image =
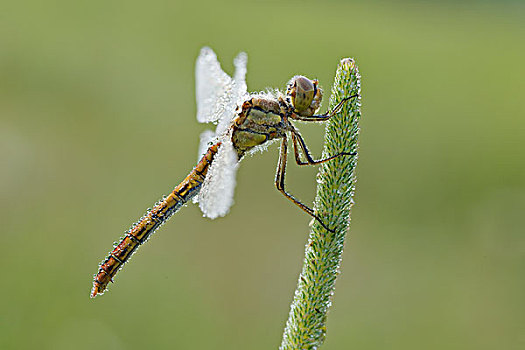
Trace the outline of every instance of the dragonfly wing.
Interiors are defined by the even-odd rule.
[[[216,106],[215,112],[218,116],[218,125],[216,131],[216,135],[223,135],[229,127],[236,113],[236,108],[241,105],[247,96],[246,74],[247,68],[247,54],[241,51],[234,60],[235,71],[233,80],[229,90],[224,93],[220,98]]]
[[[217,138],[215,132],[211,130],[204,130],[200,135],[200,141],[199,145],[197,162],[201,160],[201,159],[207,151],[209,147],[212,143],[213,141],[217,140]],[[199,201],[199,194],[198,194],[192,198],[193,203],[198,203]]]
[[[247,90],[246,80],[247,64],[247,54],[241,51],[234,60],[235,72],[234,77],[234,81],[236,85],[236,90],[240,95],[244,94]]]
[[[199,154],[203,154],[206,150],[210,141],[215,140],[223,141],[209,170],[197,199],[204,215],[213,219],[227,214],[233,202],[233,195],[235,184],[235,177],[238,165],[238,158],[231,142],[231,135],[228,131],[234,117],[237,106],[241,105],[247,95],[246,76],[247,57],[246,53],[241,53],[234,59],[235,73],[233,79],[223,72],[215,54],[211,49],[204,47],[197,61],[196,75],[197,81],[197,103],[198,107],[197,119],[201,122],[217,122],[217,127],[215,133],[209,132],[202,133]]]
[[[196,89],[197,111],[197,120],[202,123],[218,121],[221,115],[216,113],[217,109],[216,107],[222,97],[230,92],[232,88],[233,82],[232,78],[222,70],[216,55],[210,47],[203,47],[197,60],[196,65]]]
[[[216,135],[214,131],[208,130],[204,130],[200,135],[200,142],[198,152],[198,159],[199,161],[206,152],[209,147],[211,142],[215,139]]]
[[[209,169],[198,198],[199,202],[199,206],[204,215],[212,219],[226,215],[233,202],[233,196],[235,184],[235,177],[238,166],[238,157],[228,136],[219,147],[218,151]]]

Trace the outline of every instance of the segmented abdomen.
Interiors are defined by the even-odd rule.
[[[92,298],[105,291],[108,284],[140,245],[146,241],[153,232],[165,222],[187,202],[199,192],[205,177],[217,151],[220,143],[218,143],[208,148],[206,153],[195,167],[181,183],[167,196],[160,201],[151,209],[135,224],[130,228],[126,234],[110,253],[108,257],[100,264],[98,273],[94,276],[94,280],[91,295]]]

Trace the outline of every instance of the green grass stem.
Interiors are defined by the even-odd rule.
[[[347,58],[341,60],[337,69],[329,104],[330,111],[345,97],[357,95],[344,105],[327,123],[323,154],[323,158],[343,152],[357,153],[352,156],[341,156],[322,164],[318,176],[318,186],[314,209],[322,219],[334,232],[326,231],[318,221],[313,222],[308,242],[306,246],[304,263],[286,324],[280,350],[317,349],[324,341],[326,334],[326,325],[327,315],[335,289],[335,282],[339,271],[344,244],[350,221],[350,211],[353,204],[353,197],[355,188],[359,126],[360,113],[360,77],[358,68],[353,59]]]

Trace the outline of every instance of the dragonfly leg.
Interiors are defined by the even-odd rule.
[[[297,130],[293,130],[291,134],[293,143],[295,158],[297,165],[315,165],[320,164],[340,156],[347,155],[351,156],[356,155],[356,153],[342,152],[335,155],[330,156],[324,159],[316,160],[313,159],[307,147],[303,138]],[[299,151],[299,147],[300,147],[307,160],[306,162],[301,160]]]
[[[284,136],[281,144],[280,151],[280,155],[278,163],[276,176],[275,180],[275,184],[277,188],[284,196],[290,200],[300,208],[315,219],[327,230],[333,233],[336,232],[329,228],[324,223],[314,212],[314,210],[302,203],[289,193],[285,189],[285,177],[287,158],[287,138],[288,137]]]
[[[343,98],[331,111],[328,111],[324,114],[320,115],[304,116],[305,117],[298,115],[294,114],[292,118],[298,120],[310,122],[311,121],[315,122],[320,121],[325,121],[329,119],[335,115],[346,102],[353,98],[358,97],[357,93],[356,95],[352,95],[348,97]]]

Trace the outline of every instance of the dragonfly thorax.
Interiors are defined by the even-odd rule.
[[[290,130],[290,125],[287,121],[286,116],[289,112],[286,104],[282,98],[274,98],[262,95],[256,95],[248,100],[244,101],[239,112],[233,121],[232,128],[232,143],[240,158],[247,152],[260,145],[266,142],[274,139],[283,137],[288,130]]]

